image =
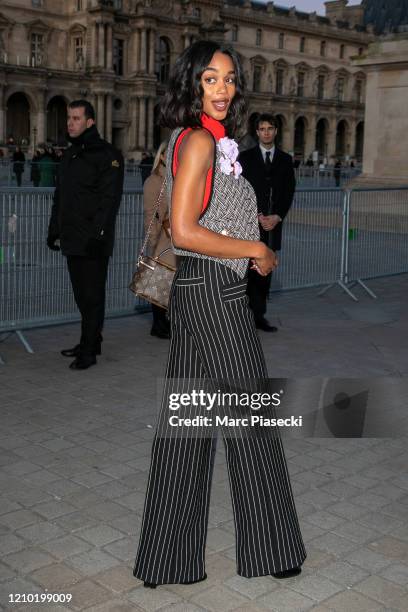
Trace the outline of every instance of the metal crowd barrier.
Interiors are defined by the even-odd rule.
[[[279,255],[280,265],[272,278],[272,291],[322,286],[321,295],[337,284],[353,299],[359,300],[352,290],[357,283],[373,297],[377,297],[363,281],[371,278],[408,272],[408,187],[393,189],[360,189],[345,191],[338,189],[298,189],[291,209],[285,221],[282,248]],[[79,315],[75,304],[64,258],[46,247],[46,238],[52,200],[53,189],[0,189],[0,334],[16,332],[27,349],[31,350],[22,333],[24,329],[78,321]],[[124,316],[144,309],[148,306],[132,294],[128,288],[143,235],[142,191],[125,190],[117,221],[115,251],[109,267],[106,309],[107,316]]]
[[[24,329],[78,321],[79,315],[74,300],[65,259],[60,253],[49,250],[46,245],[46,239],[52,201],[53,189],[34,190],[24,189],[0,190],[0,332],[16,332],[28,351],[32,351],[22,333]],[[115,250],[109,266],[106,299],[106,315],[110,317],[130,314],[146,309],[146,304],[134,296],[128,288],[135,265],[143,233],[143,217],[142,192],[124,192],[116,224],[116,241]]]
[[[295,173],[297,184],[304,188],[312,189],[321,188],[331,188],[336,187],[336,179],[334,167],[327,167],[323,169],[305,166],[301,166],[295,169]],[[361,167],[355,167],[353,168],[347,167],[340,168],[339,181],[341,187],[345,187],[348,182],[360,174],[362,170]]]
[[[18,180],[21,180],[21,187],[36,189],[41,189],[55,186],[55,179],[59,164],[55,162],[49,162],[45,165],[40,163],[27,160],[22,164],[22,171],[18,176],[14,170],[14,162],[8,158],[0,158],[0,189],[9,187],[13,188],[18,186]],[[125,164],[125,188],[134,190],[141,189],[143,184],[142,175],[146,176],[150,175],[151,165],[145,166],[133,162],[127,161]]]

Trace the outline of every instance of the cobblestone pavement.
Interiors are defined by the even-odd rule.
[[[85,610],[95,612],[161,611],[171,612],[226,611],[256,612],[264,610],[289,611],[301,610],[363,612],[408,610],[408,452],[406,439],[287,439],[285,446],[308,555],[301,576],[281,582],[269,576],[250,580],[236,576],[234,528],[223,446],[218,445],[207,547],[207,581],[191,586],[162,586],[153,591],[144,588],[131,574],[142,514],[155,416],[157,378],[163,374],[168,344],[149,335],[149,315],[141,315],[107,322],[103,350],[97,366],[85,372],[72,372],[58,350],[76,343],[78,329],[76,324],[26,332],[36,354],[26,354],[14,335],[0,345],[0,352],[6,364],[0,366],[1,417],[0,446],[0,608],[7,610]],[[375,302],[361,291],[359,303],[354,303],[335,287],[322,299],[311,289],[274,295],[269,307],[270,320],[280,326],[279,334],[261,334],[271,375],[279,377],[371,377],[408,375],[408,275],[369,282],[380,298]],[[9,594],[72,594],[70,604],[9,604]]]

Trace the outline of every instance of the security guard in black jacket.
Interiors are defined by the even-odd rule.
[[[75,300],[81,314],[81,342],[73,348],[61,351],[62,355],[76,358],[70,365],[71,369],[85,369],[96,363],[96,355],[101,354],[102,332],[105,308],[105,289],[109,257],[113,254],[115,222],[123,191],[124,169],[123,156],[112,145],[100,137],[95,125],[95,111],[87,100],[78,100],[69,104],[67,125],[71,145],[66,151],[59,166],[57,182],[48,233],[47,246],[53,250],[61,250],[66,257]]]

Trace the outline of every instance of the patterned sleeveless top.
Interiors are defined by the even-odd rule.
[[[259,240],[259,230],[257,204],[255,193],[249,182],[241,175],[238,179],[234,178],[233,174],[227,175],[220,170],[220,159],[221,155],[215,141],[215,157],[214,161],[212,187],[208,203],[199,220],[200,225],[217,233],[227,235],[234,238],[255,241]],[[219,258],[191,251],[180,249],[173,245],[173,252],[178,255],[209,259],[220,263],[232,269],[243,279],[246,275],[249,262],[248,258],[235,259]],[[184,128],[177,128],[172,132],[167,150],[166,171],[166,180],[169,205],[171,209],[171,197],[173,185],[173,176],[172,172],[174,151],[177,140]]]

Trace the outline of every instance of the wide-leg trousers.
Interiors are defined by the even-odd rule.
[[[180,379],[267,379],[266,364],[246,294],[246,279],[241,279],[232,269],[211,260],[188,257],[182,261],[175,278],[170,301],[171,342],[166,372],[165,397],[169,395]],[[203,578],[205,571],[205,550],[215,437],[168,437],[158,430],[154,440],[140,539],[133,574],[142,580],[158,584],[190,582]],[[246,577],[261,576],[300,566],[306,557],[280,436],[227,437],[223,435],[225,446],[236,533],[237,573]],[[169,406],[164,396],[158,422],[165,421]]]

